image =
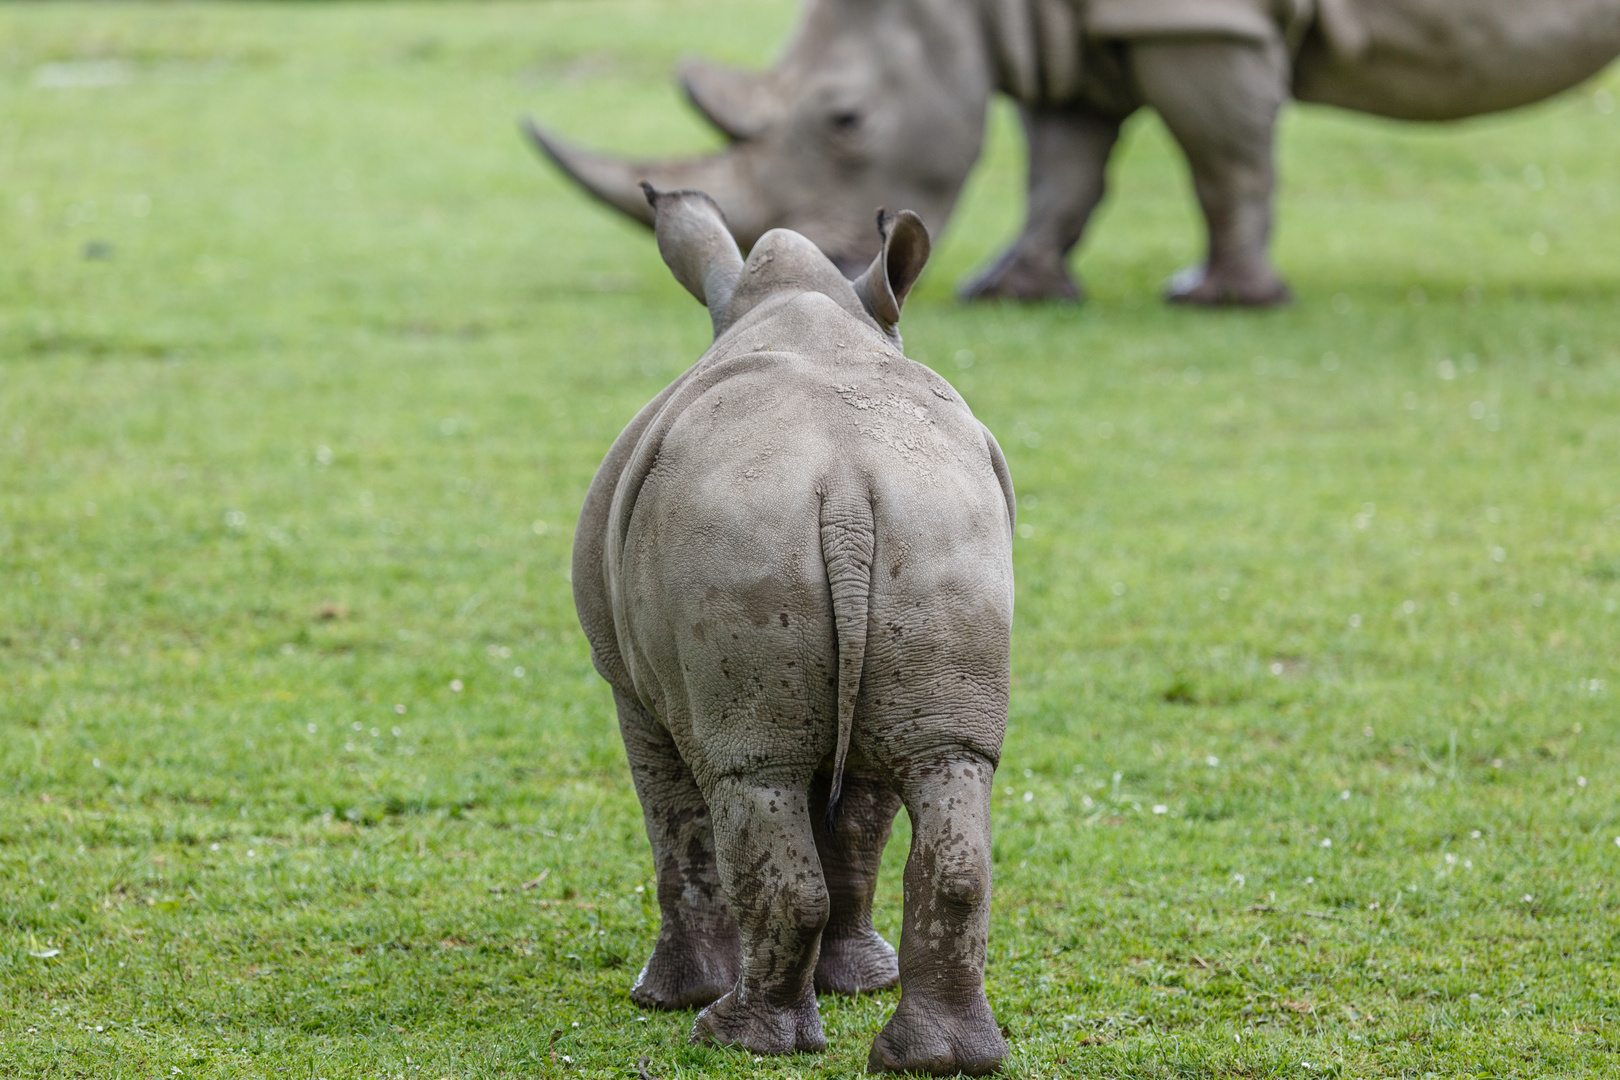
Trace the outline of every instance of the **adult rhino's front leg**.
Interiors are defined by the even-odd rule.
[[[896,1011],[874,1042],[867,1067],[872,1071],[983,1075],[998,1070],[1008,1050],[985,994],[984,983],[991,895],[991,835],[990,818],[993,765],[981,756],[966,752],[954,757],[907,765],[897,780],[915,831],[905,872],[903,925],[899,959],[902,997]]]
[[[688,765],[682,760],[668,732],[633,699],[615,689],[614,694],[624,743],[654,856],[661,924],[654,950],[631,990],[632,1000],[645,1007],[675,1010],[704,1007],[722,996],[734,985],[740,965],[740,944],[737,926],[723,890],[716,862],[709,810]]]
[[[902,801],[876,772],[852,765],[844,772],[841,799],[835,819],[829,827],[824,816],[829,776],[818,776],[812,790],[811,817],[830,902],[828,922],[823,931],[815,974],[817,991],[848,994],[868,993],[890,988],[900,980],[896,951],[874,930],[871,912],[883,851]]]
[[[1021,111],[1028,150],[1028,201],[1026,222],[1017,240],[994,262],[963,285],[959,294],[964,299],[1060,300],[1079,301],[1083,293],[1067,269],[1067,255],[1079,241],[1090,217],[1105,194],[1107,161],[1118,138],[1122,119],[1077,109],[1023,107]]]
[[[1288,94],[1288,57],[1281,41],[1266,43],[1213,39],[1145,39],[1132,42],[1130,53],[1135,83],[1146,102],[1155,108],[1187,157],[1207,227],[1208,250],[1204,265],[1186,268],[1170,280],[1166,297],[1173,302],[1204,305],[1269,305],[1287,302],[1291,293],[1272,265],[1268,254],[1275,180],[1274,131],[1277,115]]]

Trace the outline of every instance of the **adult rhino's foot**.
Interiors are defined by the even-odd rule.
[[[903,995],[897,1010],[875,1040],[868,1060],[868,1072],[920,1073],[938,1076],[961,1074],[977,1076],[998,1072],[1007,1054],[1007,1046],[983,993],[975,994],[969,1004],[945,1003],[913,993]]]
[[[1290,303],[1292,298],[1289,288],[1269,267],[1264,265],[1250,269],[1212,268],[1200,264],[1184,268],[1173,275],[1166,284],[1165,295],[1168,302],[1197,306],[1239,306],[1258,307],[1275,306]]]
[[[691,1042],[736,1046],[757,1054],[782,1054],[825,1051],[826,1043],[812,986],[807,985],[797,1001],[786,1007],[771,1003],[758,993],[747,994],[740,985],[699,1013],[690,1037]]]
[[[1064,258],[1057,254],[1039,254],[1014,247],[1006,252],[987,269],[966,282],[957,293],[962,300],[1066,301],[1077,302],[1083,299],[1083,293],[1069,273]]]
[[[642,1007],[669,1010],[683,1010],[707,1006],[726,994],[736,983],[740,966],[740,947],[736,929],[732,927],[729,932],[661,934],[651,955],[630,992],[631,999]]]
[[[819,957],[814,976],[816,992],[852,995],[881,991],[896,986],[900,978],[896,951],[876,931],[869,928],[852,929],[840,932],[829,926],[822,934]]]

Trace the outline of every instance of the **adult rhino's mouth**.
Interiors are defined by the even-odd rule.
[[[877,245],[868,245],[855,250],[828,250],[825,246],[821,249],[846,278],[854,279],[869,268],[879,249]]]

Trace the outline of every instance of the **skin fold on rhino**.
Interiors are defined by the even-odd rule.
[[[611,447],[587,494],[574,541],[575,603],[598,670],[610,685],[655,861],[661,930],[631,997],[647,1008],[701,1008],[691,1038],[774,1055],[825,1048],[815,992],[863,993],[900,985],[900,1003],[870,1050],[870,1070],[981,1074],[997,1070],[1007,1050],[983,989],[991,884],[990,797],[1008,710],[1014,493],[996,441],[941,376],[904,357],[896,327],[904,298],[928,258],[928,231],[910,211],[880,221],[880,250],[852,283],[806,237],[780,228],[759,236],[745,262],[714,201],[699,192],[646,189],[660,252],[678,280],[710,309],[714,345],[638,414]],[[871,907],[882,850],[902,804],[913,824],[899,953],[872,929]]]
[[[721,154],[681,161],[633,162],[585,151],[529,123],[534,144],[592,195],[648,225],[653,220],[635,184],[700,187],[712,193],[744,249],[773,227],[790,227],[808,237],[850,276],[871,262],[875,244],[866,225],[875,206],[912,206],[935,233],[944,227],[981,148],[987,102],[997,90],[1018,101],[1028,149],[1027,217],[1015,242],[960,290],[965,298],[1078,299],[1082,293],[1065,265],[1104,193],[1106,166],[1124,120],[1143,106],[1157,111],[1185,155],[1206,224],[1206,258],[1170,279],[1168,298],[1192,304],[1274,304],[1290,296],[1268,255],[1275,177],[1273,145],[1276,116],[1289,97],[1402,119],[1448,120],[1526,105],[1576,85],[1620,55],[1620,0],[809,0],[799,29],[776,68],[759,74],[688,59],[679,74],[690,100],[732,143]]]

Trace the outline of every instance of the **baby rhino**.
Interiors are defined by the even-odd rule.
[[[870,1051],[871,1071],[994,1072],[1007,1051],[983,989],[991,887],[991,790],[1008,711],[1014,493],[998,444],[942,377],[903,356],[896,328],[902,302],[929,255],[929,234],[914,213],[881,220],[882,252],[854,283],[801,234],[779,228],[760,237],[745,263],[718,208],[705,193],[648,189],[660,252],[678,280],[710,309],[716,341],[704,356],[645,407],[617,439],[591,485],[576,534],[572,569],[576,603],[598,672],[612,685],[621,731],[655,857],[662,929],[631,996],[644,1007],[703,1008],[691,1037],[772,1055],[825,1049],[815,992],[864,993],[901,985],[900,1004]],[[882,849],[902,803],[913,825],[899,954],[872,929],[871,907]]]

